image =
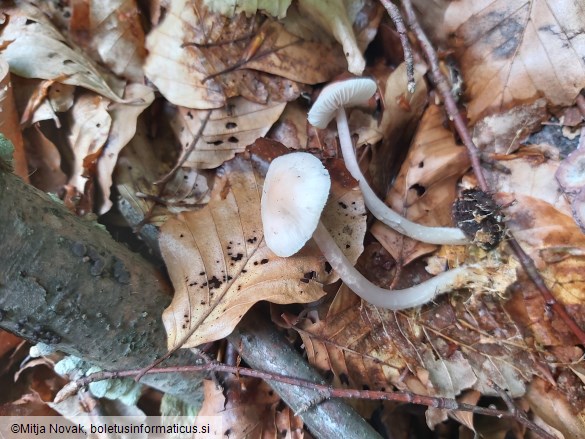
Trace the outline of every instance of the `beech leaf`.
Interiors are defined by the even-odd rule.
[[[81,86],[93,91],[116,102],[123,102],[119,95],[123,86],[121,82],[112,75],[102,71],[80,50],[75,48],[53,25],[44,14],[35,7],[26,3],[21,3],[18,8],[2,7],[0,12],[9,16],[8,22],[2,29],[0,36],[0,47],[7,46],[0,52],[9,63],[11,72],[27,78],[39,78],[51,80],[59,78],[62,83]]]
[[[242,98],[229,99],[227,106],[212,111],[202,133],[193,150],[184,163],[184,166],[199,169],[207,169],[216,168],[224,162],[234,157],[236,153],[244,151],[245,147],[251,144],[258,138],[263,137],[278,119],[285,107],[286,103],[272,102],[265,104],[254,103]],[[180,106],[172,116],[171,125],[183,148],[188,149],[206,117],[209,110],[194,110]]]
[[[165,223],[161,230],[160,247],[175,289],[173,301],[162,315],[167,332],[169,349],[177,346],[192,347],[227,336],[251,306],[261,300],[282,304],[312,302],[323,296],[322,283],[328,281],[331,276],[319,251],[311,241],[297,254],[289,258],[278,258],[264,244],[260,211],[260,199],[262,178],[249,161],[237,156],[221,168],[208,205],[198,211],[183,213]],[[361,246],[365,224],[363,202],[353,195],[353,206],[347,194],[359,194],[354,188],[341,194],[333,194],[327,208],[339,212],[333,216],[334,225],[326,215],[323,220],[342,247],[350,249],[349,258],[355,260]],[[342,213],[351,205],[355,213],[345,217]],[[345,200],[346,209],[338,207],[339,200]]]
[[[506,109],[519,103],[532,102],[543,95],[554,106],[571,105],[585,84],[585,37],[585,10],[579,1],[539,0],[522,0],[503,1],[491,0],[463,0],[450,3],[445,15],[446,30],[458,49],[459,64],[462,68],[470,101],[466,112],[473,123],[483,116]]]

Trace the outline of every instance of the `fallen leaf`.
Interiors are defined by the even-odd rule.
[[[572,104],[585,83],[585,62],[582,57],[585,52],[585,39],[578,37],[585,32],[585,13],[579,2],[571,0],[554,1],[544,0],[516,0],[505,2],[494,0],[465,0],[451,3],[446,11],[444,26],[451,37],[450,41],[457,51],[457,56],[465,79],[469,101],[467,111],[472,124],[483,116],[508,109],[518,104],[529,103],[542,96],[553,106],[567,106]]]
[[[57,193],[67,183],[67,177],[61,169],[61,155],[55,144],[48,139],[43,133],[36,124],[24,132],[29,163],[32,171],[30,178],[33,185],[45,192]]]
[[[224,162],[231,159],[239,152],[243,152],[246,147],[265,135],[284,110],[286,103],[270,102],[266,104],[260,104],[249,101],[243,98],[235,98],[228,101],[226,107],[214,110],[196,110],[183,107],[178,107],[176,111],[172,113],[170,122],[183,150],[189,149],[210,111],[211,115],[205,124],[202,135],[197,141],[193,149],[182,166],[198,169],[209,169],[218,167]]]
[[[140,11],[135,0],[104,0],[99,1],[91,1],[87,17],[90,26],[86,30],[89,41],[89,47],[97,53],[97,59],[107,66],[116,74],[133,82],[144,82],[144,75],[142,67],[146,56],[146,50],[144,46],[144,31],[141,24]]]
[[[110,100],[90,92],[86,92],[78,97],[71,111],[71,127],[68,137],[70,145],[74,155],[74,161],[69,182],[81,193],[84,193],[86,183],[89,177],[93,177],[95,170],[92,170],[108,138],[112,122],[112,118],[107,110]],[[92,164],[87,162],[88,158],[92,159]]]
[[[243,13],[231,19],[210,12],[200,0],[190,3],[185,0],[173,0],[170,9],[159,26],[149,33],[146,43],[149,53],[145,66],[146,75],[171,103],[190,108],[205,109],[218,108],[224,105],[227,98],[241,96],[258,103],[294,100],[300,91],[295,81],[306,83],[324,82],[333,75],[342,71],[339,55],[330,44],[323,44],[306,41],[287,32],[282,25],[269,19],[262,24],[259,15],[247,18]],[[260,36],[262,40],[257,44],[254,39]]]
[[[0,37],[0,48],[7,42],[12,42],[0,52],[10,65],[11,72],[27,78],[40,78],[49,80],[66,77],[60,81],[66,84],[82,86],[116,102],[123,102],[119,95],[123,86],[114,76],[99,69],[88,57],[66,40],[63,36],[40,10],[28,3],[20,2],[18,8],[12,7],[0,7],[0,12],[9,16],[8,23],[2,30]]]
[[[424,113],[411,147],[394,184],[386,196],[386,202],[397,212],[414,222],[430,226],[452,226],[451,207],[456,197],[457,182],[469,168],[469,161],[465,147],[456,144],[453,134],[443,126],[443,113],[438,106],[432,105]],[[409,239],[376,220],[370,231],[399,264],[406,265],[422,255],[434,250],[436,246]]]
[[[294,415],[291,409],[283,404],[279,397],[266,382],[256,379],[245,377],[237,377],[229,375],[226,380],[223,391],[214,381],[208,380],[204,381],[204,403],[198,416],[210,416],[221,419],[221,427],[225,435],[234,437],[302,439],[304,436],[303,423],[300,417]]]
[[[355,75],[362,75],[365,65],[365,60],[358,45],[352,26],[347,7],[343,0],[299,0],[299,7],[300,11],[308,16],[326,30],[343,46],[343,50],[346,57],[349,71]]]
[[[305,303],[314,301],[323,296],[322,284],[332,277],[326,270],[326,264],[316,247],[311,241],[297,254],[289,258],[278,258],[265,246],[260,215],[260,198],[262,179],[249,162],[239,156],[224,165],[216,179],[210,203],[199,211],[184,213],[166,222],[161,230],[160,247],[176,291],[173,301],[162,316],[167,331],[169,348],[176,347],[185,337],[189,337],[182,347],[192,347],[227,336],[250,307],[261,299],[276,303]],[[333,210],[333,225],[325,215],[323,220],[336,238],[343,238],[342,248],[346,248],[353,254],[359,254],[363,237],[364,216],[358,215],[343,216],[343,209],[338,204],[348,193],[360,194],[355,188],[334,194],[328,207]],[[354,196],[352,209],[363,212],[363,202]],[[344,230],[354,230],[353,234]]]
[[[138,117],[154,100],[154,93],[151,88],[141,84],[128,84],[125,90],[124,98],[129,101],[134,101],[133,105],[118,104],[114,106],[108,111],[111,118],[111,124],[107,139],[103,147],[100,157],[97,164],[97,173],[99,185],[101,189],[101,199],[98,199],[97,210],[100,215],[105,213],[111,208],[112,204],[110,197],[112,182],[112,175],[120,152],[135,135]]]

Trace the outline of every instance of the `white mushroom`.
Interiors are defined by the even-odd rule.
[[[395,212],[381,200],[377,196],[368,184],[360,169],[355,155],[344,107],[348,106],[363,105],[373,96],[377,88],[376,82],[368,78],[356,78],[330,84],[324,88],[308,114],[308,120],[311,125],[324,129],[335,116],[337,124],[341,149],[346,166],[351,175],[359,182],[359,186],[363,194],[365,204],[376,218],[400,233],[420,241],[433,244],[468,244],[469,241],[460,229],[451,227],[430,227],[414,223]]]
[[[329,263],[348,287],[365,300],[376,306],[396,310],[418,306],[427,303],[439,294],[458,288],[475,279],[477,273],[475,267],[459,267],[440,274],[418,285],[402,290],[387,290],[374,285],[356,270],[337,245],[324,225],[320,222],[319,218],[326,203],[330,187],[330,178],[328,172],[317,158],[308,153],[296,152],[274,159],[268,170],[264,184],[261,203],[261,214],[265,239],[268,247],[278,256],[287,257],[296,253],[312,236]]]

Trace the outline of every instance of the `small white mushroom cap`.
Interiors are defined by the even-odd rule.
[[[308,120],[310,124],[318,128],[324,129],[335,116],[337,111],[341,108],[359,105],[365,105],[368,101],[375,93],[377,89],[376,82],[369,78],[354,78],[327,85],[322,91],[310,110],[308,114]]]
[[[327,201],[331,183],[329,174],[318,158],[309,153],[297,152],[281,156],[273,160],[268,170],[264,183],[261,202],[261,215],[266,243],[270,250],[280,257],[288,257],[298,252],[311,237],[316,228],[323,209]]]

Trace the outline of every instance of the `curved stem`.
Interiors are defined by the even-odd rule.
[[[428,302],[438,295],[460,287],[472,280],[480,280],[472,277],[477,274],[473,267],[459,267],[442,273],[418,285],[402,290],[389,290],[376,286],[364,277],[351,263],[346,257],[331,236],[329,232],[320,221],[312,237],[329,263],[348,287],[366,301],[376,306],[393,310],[399,310],[419,306]]]
[[[363,194],[365,204],[375,217],[382,222],[400,233],[416,240],[432,244],[450,244],[454,245],[461,244],[469,244],[469,241],[460,229],[451,227],[431,227],[418,224],[411,221],[403,217],[394,211],[381,200],[378,197],[368,184],[359,167],[355,154],[348,125],[346,114],[344,108],[339,108],[336,114],[336,118],[341,149],[346,166],[352,177],[359,182],[359,186]]]

